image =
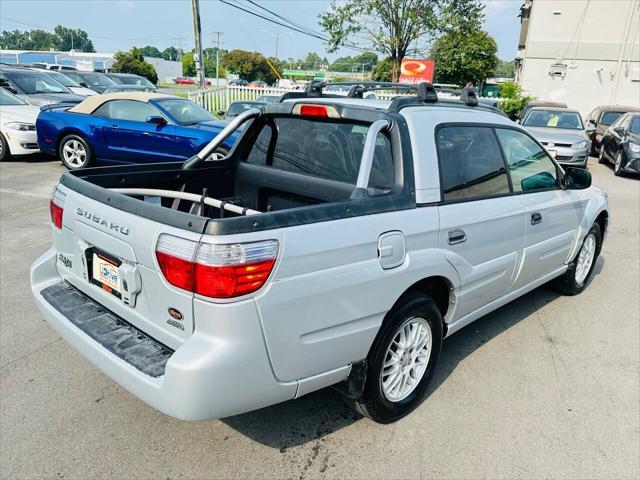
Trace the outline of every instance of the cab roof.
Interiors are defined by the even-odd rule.
[[[68,112],[90,114],[107,101],[116,100],[133,100],[147,103],[151,100],[166,98],[181,98],[163,93],[148,92],[126,91],[128,92],[118,92],[99,95],[93,95],[88,97],[84,100],[68,110]]]

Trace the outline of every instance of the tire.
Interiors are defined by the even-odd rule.
[[[608,163],[606,159],[604,157],[604,147],[605,146],[601,145],[598,161],[599,164],[603,164]]]
[[[443,321],[439,309],[430,297],[422,293],[413,293],[404,295],[387,315],[367,357],[368,370],[363,394],[359,400],[354,401],[354,408],[360,413],[378,423],[391,423],[407,415],[425,399],[427,388],[438,360],[442,343]],[[407,339],[407,335],[415,333],[416,339]],[[414,348],[402,348],[402,343],[412,345]],[[388,372],[397,367],[395,375]],[[398,351],[402,352],[399,356],[395,355]]]
[[[621,149],[620,151],[619,149],[614,166],[614,175],[620,177],[620,176],[624,176],[623,166],[624,162],[624,155]]]
[[[8,144],[4,136],[0,132],[0,161],[7,161],[11,159],[12,157]]]
[[[593,276],[593,271],[599,255],[602,243],[602,234],[599,224],[594,223],[583,241],[583,243],[575,259],[570,263],[568,268],[564,275],[555,280],[554,285],[559,292],[570,296],[576,295],[582,292],[589,284]]]
[[[221,146],[222,147],[217,147],[214,151],[206,160],[207,161],[212,161],[219,160],[224,158],[228,155],[229,151],[230,150],[226,148]]]
[[[94,155],[92,150],[87,141],[82,136],[75,134],[68,134],[60,142],[58,146],[58,157],[66,168],[70,170],[75,170],[90,167],[94,162]]]

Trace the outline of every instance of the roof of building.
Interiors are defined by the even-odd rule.
[[[119,92],[100,95],[94,95],[90,96],[70,109],[69,110],[70,112],[79,113],[91,113],[107,101],[114,100],[132,100],[144,102],[147,102],[154,99],[167,98],[180,98],[168,94],[149,92],[135,92],[129,91],[127,92]]]

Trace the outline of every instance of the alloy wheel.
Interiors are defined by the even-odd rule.
[[[398,402],[408,397],[417,387],[425,373],[432,349],[432,334],[430,325],[423,317],[411,317],[398,328],[386,352],[380,376],[380,383],[384,397],[391,402]]]
[[[575,280],[578,285],[582,286],[586,279],[591,269],[595,257],[596,243],[596,239],[593,233],[590,233],[585,239],[576,263]]]
[[[86,163],[87,157],[87,153],[85,148],[83,144],[79,141],[75,139],[71,139],[65,143],[62,149],[62,153],[65,161],[70,166],[78,168],[82,167]]]

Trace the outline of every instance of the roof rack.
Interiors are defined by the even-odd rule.
[[[323,92],[326,86],[350,87],[346,98],[365,98],[364,94],[371,91],[390,90],[415,91],[415,95],[403,95],[394,98],[388,108],[389,112],[399,112],[402,108],[427,104],[431,105],[442,104],[447,106],[470,107],[505,115],[502,111],[493,106],[480,103],[474,88],[464,88],[459,99],[439,98],[435,87],[430,82],[424,82],[417,84],[408,84],[389,82],[341,82],[311,81],[305,91],[289,92],[282,95],[280,101],[295,98],[345,98],[345,95],[337,95]]]

